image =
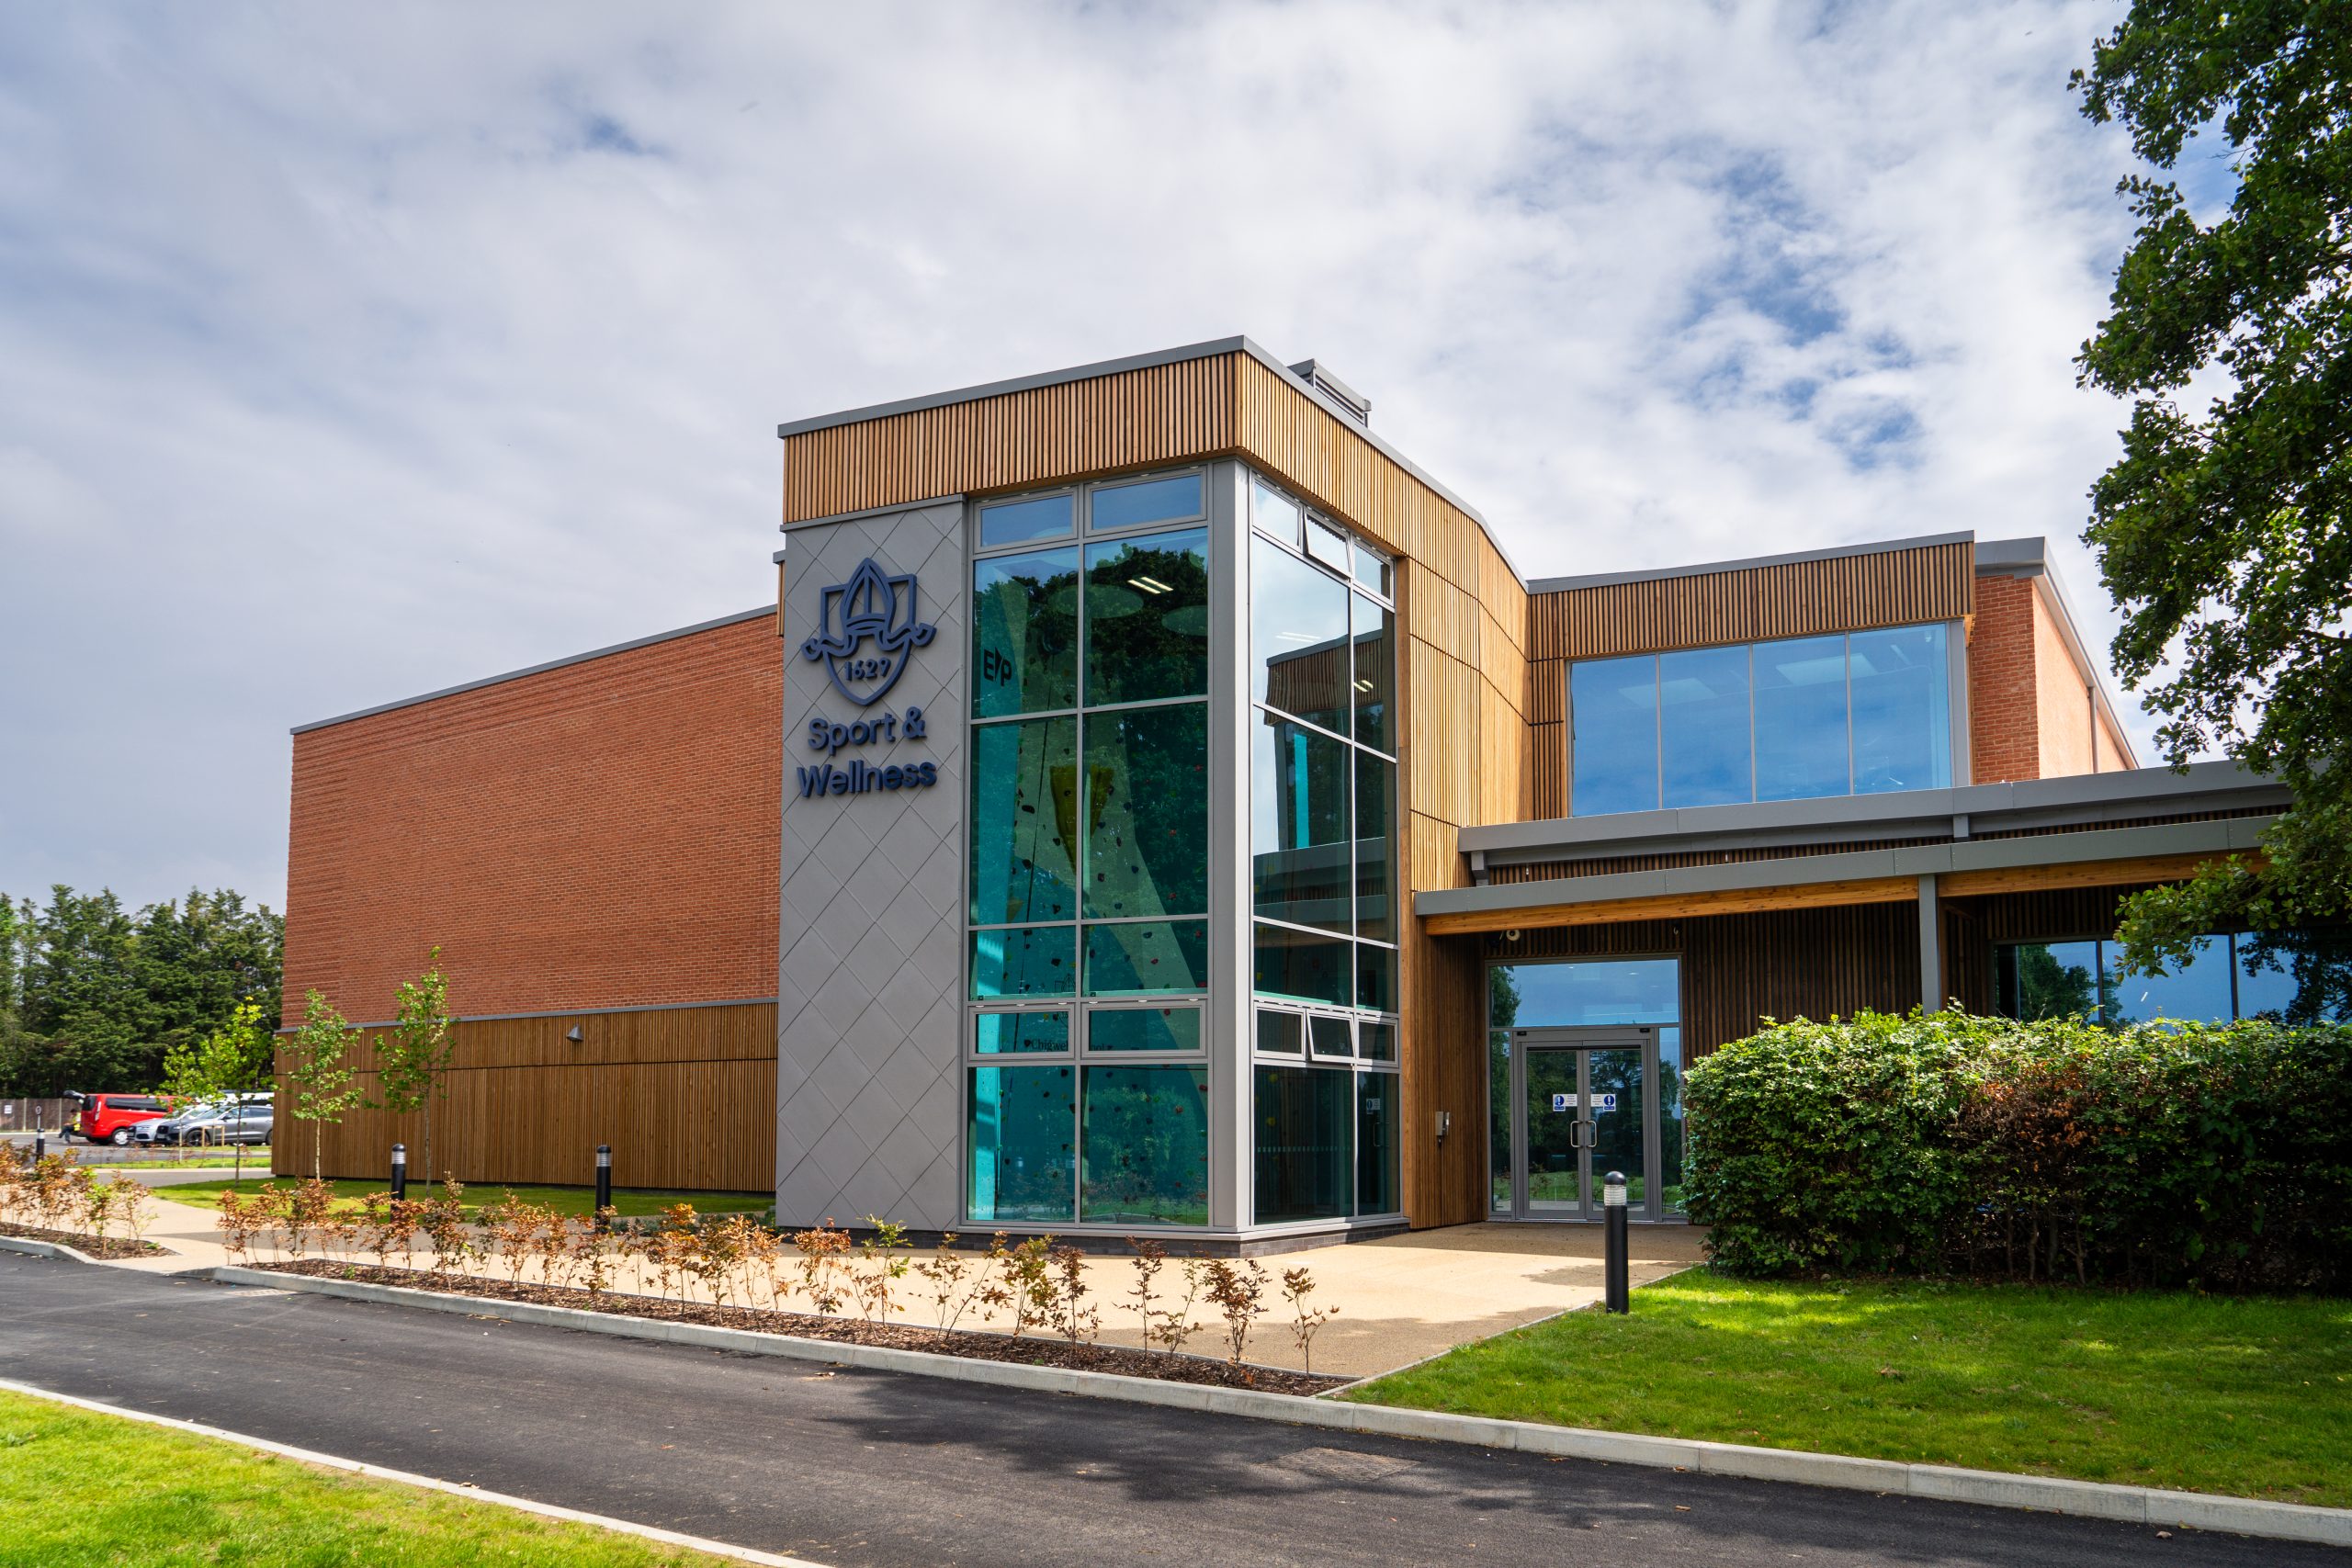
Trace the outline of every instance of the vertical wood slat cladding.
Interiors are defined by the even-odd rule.
[[[1235,447],[1235,355],[1174,363],[846,424],[785,437],[784,521],[792,522],[960,493],[999,491],[1220,454]]]
[[[1963,618],[1974,609],[1973,545],[1962,542],[1532,594],[1530,603],[1530,657],[1539,660],[1558,660],[1663,650]]]
[[[612,1145],[616,1186],[697,1190],[765,1191],[775,1181],[775,1006],[772,1002],[459,1022],[447,1096],[435,1115],[435,1165],[469,1185],[591,1185],[595,1145]],[[387,1174],[391,1143],[406,1144],[414,1178],[424,1180],[422,1115],[357,1111],[320,1130],[319,1145],[326,1176],[378,1179]],[[313,1128],[291,1116],[291,1094],[280,1079],[274,1168],[279,1174],[310,1174]],[[371,1035],[351,1056],[362,1092],[373,1095],[377,1079]],[[585,1036],[577,1045],[563,1037],[576,1025]]]

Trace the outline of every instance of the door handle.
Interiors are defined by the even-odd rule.
[[[1596,1123],[1589,1119],[1579,1119],[1571,1122],[1571,1149],[1590,1150],[1597,1146]]]

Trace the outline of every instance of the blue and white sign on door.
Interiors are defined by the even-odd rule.
[[[1613,1092],[1593,1094],[1590,1098],[1590,1110],[1594,1112],[1614,1112],[1617,1108],[1617,1095]]]
[[[1574,1095],[1566,1093],[1554,1093],[1551,1097],[1551,1110],[1555,1112],[1569,1111],[1573,1107]]]

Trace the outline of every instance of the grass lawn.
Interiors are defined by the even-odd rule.
[[[697,1213],[763,1213],[773,1202],[772,1195],[615,1190],[613,1204],[621,1215],[651,1215],[680,1201],[692,1203]],[[252,1179],[240,1182],[225,1179],[155,1187],[152,1194],[159,1199],[209,1209],[217,1204],[220,1192],[232,1189],[248,1197],[266,1185],[284,1188],[299,1185],[294,1178]],[[593,1188],[524,1186],[512,1189],[517,1198],[576,1216],[589,1215],[594,1201]],[[366,1195],[388,1190],[387,1182],[340,1179],[332,1182],[341,1207],[354,1206]],[[505,1189],[496,1183],[466,1186],[465,1205],[470,1216],[481,1204],[502,1202]],[[413,1199],[437,1196],[439,1190],[413,1180],[408,1190]]]
[[[1627,1317],[1586,1310],[1460,1348],[1345,1396],[1367,1402],[1589,1427],[2352,1507],[2352,1300],[2255,1299],[1904,1281],[1746,1282],[1700,1269],[1636,1290]]]
[[[0,1391],[0,1538],[7,1562],[50,1565],[294,1563],[310,1565],[401,1563],[406,1568],[443,1568],[487,1562],[614,1568],[718,1564],[727,1560],[394,1483],[354,1476],[209,1439]]]

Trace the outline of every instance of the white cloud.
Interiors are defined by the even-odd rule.
[[[140,899],[216,880],[281,897],[288,724],[754,604],[766,593],[778,485],[776,420],[1230,333],[1329,360],[1373,398],[1381,431],[1482,509],[1530,574],[1608,570],[1944,530],[2050,535],[2098,641],[2113,624],[2075,536],[2122,411],[2075,388],[2070,358],[2098,316],[2128,220],[2110,193],[2127,150],[2075,116],[2064,79],[2112,14],[2098,6],[1394,6],[1313,1],[1275,6],[279,7],[0,15],[0,613],[13,667],[0,701],[0,887],[107,881]]]

